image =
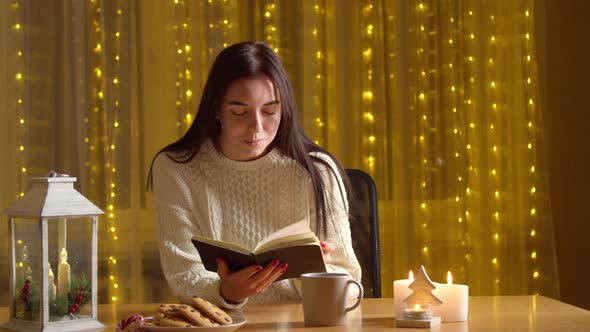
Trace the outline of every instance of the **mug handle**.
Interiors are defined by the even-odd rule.
[[[364,293],[362,285],[358,282],[354,280],[350,279],[347,282],[347,287],[352,284],[355,284],[359,289],[359,295],[355,304],[350,307],[345,308],[345,312],[351,311],[359,306],[364,295]]]

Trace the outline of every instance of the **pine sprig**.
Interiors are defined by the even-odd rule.
[[[75,317],[79,314],[81,308],[91,300],[91,283],[84,273],[78,277],[72,279],[69,291],[65,294],[57,295],[53,301],[49,303],[49,312],[50,316],[65,316],[69,314]],[[24,312],[40,312],[40,303],[39,299],[40,287],[39,283],[34,281],[30,281],[21,289],[17,290],[16,295],[16,314],[24,317]]]

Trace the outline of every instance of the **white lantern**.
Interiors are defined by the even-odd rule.
[[[10,283],[10,321],[1,326],[19,331],[75,331],[105,327],[97,319],[97,261],[98,215],[105,213],[74,189],[76,178],[58,174],[52,171],[47,177],[32,178],[30,190],[4,212],[8,217],[11,266]]]

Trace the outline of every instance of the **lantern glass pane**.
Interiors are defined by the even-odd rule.
[[[41,237],[40,224],[39,220],[31,219],[13,218],[12,223],[14,238],[13,246],[14,262],[13,266],[14,280],[13,296],[14,306],[14,318],[32,321],[40,321],[40,288],[41,272],[39,266],[42,252],[41,245]]]
[[[69,218],[56,218],[48,220],[48,262],[54,274],[55,291],[51,290],[54,287],[50,285],[49,306],[49,322],[57,321],[91,318],[92,290],[92,217]]]

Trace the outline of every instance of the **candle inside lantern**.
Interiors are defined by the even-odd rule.
[[[413,272],[410,270],[408,279],[395,280],[393,285],[394,287],[393,293],[394,301],[395,317],[399,318],[403,317],[404,313],[405,306],[402,301],[412,292],[409,286],[414,280]]]
[[[65,218],[59,218],[58,221],[58,249],[66,248],[67,235],[66,220]]]
[[[48,263],[48,295],[50,302],[54,301],[56,297],[56,286],[54,282],[55,280],[54,273],[52,270],[50,263]]]
[[[69,293],[70,287],[70,266],[67,260],[67,253],[65,248],[62,248],[60,256],[60,262],[58,266],[58,288],[57,293],[60,295]]]
[[[16,287],[21,289],[24,285],[25,279],[30,276],[31,273],[26,272],[30,269],[31,264],[28,258],[28,249],[26,245],[23,245],[20,261],[18,263],[16,269]]]
[[[443,284],[435,283],[436,288],[433,293],[445,302],[441,305],[433,308],[433,314],[441,316],[442,322],[459,322],[466,321],[468,316],[468,299],[469,287],[466,285],[453,284],[452,273],[449,271],[447,275],[447,284]]]

